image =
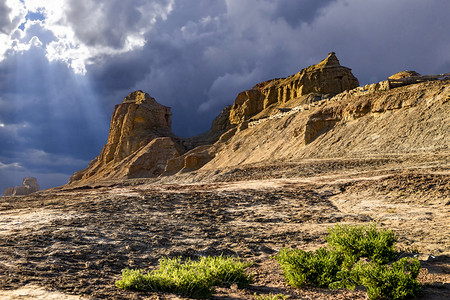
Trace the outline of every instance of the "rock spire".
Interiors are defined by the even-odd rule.
[[[112,178],[147,177],[158,175],[163,172],[167,160],[184,152],[183,148],[174,140],[175,135],[171,132],[171,113],[170,108],[160,104],[148,94],[139,90],[129,94],[120,105],[116,105],[112,116],[108,139],[99,156],[92,161],[86,169],[77,172],[70,178],[69,183],[82,180],[92,180]]]

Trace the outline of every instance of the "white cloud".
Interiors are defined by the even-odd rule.
[[[6,52],[13,46],[14,41],[11,37],[17,30],[21,23],[25,20],[26,10],[23,4],[20,0],[0,0],[0,62],[4,60]]]
[[[49,61],[63,61],[73,69],[75,73],[85,74],[87,65],[91,64],[105,56],[112,56],[142,48],[147,42],[145,35],[153,26],[158,19],[165,20],[173,9],[174,0],[145,1],[119,0],[26,0],[22,1],[18,0],[0,0],[0,8],[5,7],[0,13],[0,19],[5,21],[0,22],[0,61],[4,59],[7,51],[19,52],[28,50],[32,47],[46,46],[46,56]],[[37,13],[42,15],[43,20],[38,22],[41,26],[41,34],[52,33],[54,39],[46,44],[38,35],[25,39],[26,33],[32,23],[36,25],[36,21],[24,19],[27,13]],[[24,26],[24,30],[19,29],[20,25]]]
[[[86,66],[102,56],[111,56],[142,48],[145,44],[144,34],[151,29],[157,18],[165,19],[172,9],[173,0],[160,1],[140,2],[117,0],[112,1],[84,0],[58,0],[45,2],[33,0],[29,0],[32,5],[33,9],[40,10],[45,15],[45,28],[55,34],[56,40],[47,45],[47,58],[51,61],[59,60],[65,62],[77,73],[85,74]]]
[[[19,164],[21,163],[15,162],[7,164],[0,162],[0,169],[2,170],[19,171],[25,169]]]

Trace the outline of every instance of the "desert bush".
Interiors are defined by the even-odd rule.
[[[141,270],[136,270],[126,269],[122,271],[122,279],[115,282],[118,288],[141,291],[155,291],[175,293],[194,298],[206,298],[212,295],[213,291],[213,286],[228,286],[232,284],[236,284],[240,287],[246,287],[252,280],[252,276],[245,273],[245,269],[252,264],[229,257],[218,256],[220,257],[203,257],[196,261],[188,259],[182,263],[181,258],[168,259],[170,258],[164,258],[159,261],[159,269],[145,273]]]
[[[287,283],[296,287],[300,287],[308,284],[320,286],[326,286],[337,279],[336,274],[341,268],[343,257],[342,253],[335,251],[330,251],[324,248],[321,248],[315,251],[305,251],[298,249],[294,249],[282,248],[276,258],[280,265]]]
[[[326,238],[329,248],[322,248],[314,252],[308,252],[297,249],[281,249],[276,257],[283,272],[286,282],[296,287],[300,287],[307,284],[322,286],[327,285],[331,288],[347,288],[354,289],[356,285],[363,285],[367,290],[369,299],[403,299],[417,294],[421,287],[417,280],[421,265],[417,259],[404,258],[394,261],[398,254],[395,249],[394,244],[397,239],[395,235],[391,230],[377,229],[375,224],[359,226],[338,224],[329,230],[329,234]]]
[[[421,286],[417,279],[421,267],[417,258],[403,258],[388,265],[384,265],[373,262],[367,262],[361,261],[357,262],[351,270],[344,269],[336,275],[343,280],[330,284],[330,288],[343,288],[354,289],[356,285],[361,285],[366,288],[369,299],[403,299],[415,296],[420,290]]]
[[[270,293],[267,295],[259,295],[256,293],[254,294],[255,300],[286,300],[291,296],[280,294],[274,294]]]
[[[360,258],[365,257],[370,259],[375,262],[382,264],[387,263],[394,260],[398,255],[394,247],[394,243],[398,240],[397,239],[393,231],[385,229],[377,229],[376,224],[372,224],[361,226],[336,224],[334,227],[329,229],[329,235],[325,238],[329,246],[346,255],[346,261],[350,260],[352,264]]]

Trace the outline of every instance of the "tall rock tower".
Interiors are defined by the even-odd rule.
[[[171,113],[170,108],[157,103],[155,99],[145,92],[139,90],[129,94],[120,105],[116,105],[112,117],[108,139],[100,154],[84,169],[73,174],[68,183],[79,181],[92,181],[113,178],[148,177],[156,176],[163,172],[167,160],[182,154],[185,150],[174,140],[175,136],[171,130]]]

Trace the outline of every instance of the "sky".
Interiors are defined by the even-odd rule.
[[[414,70],[422,74],[450,73],[450,1],[444,0],[157,0],[0,0],[0,195],[7,186],[21,185],[23,177],[35,176],[42,189],[64,184],[75,171],[82,169],[99,154],[107,139],[111,116],[115,105],[121,103],[130,92],[140,89],[148,93],[160,103],[172,108],[174,132],[180,136],[193,136],[209,129],[212,121],[226,105],[231,105],[238,93],[268,79],[289,76],[325,58],[329,52],[335,51],[342,65],[352,68],[361,85],[378,82],[399,71]]]

